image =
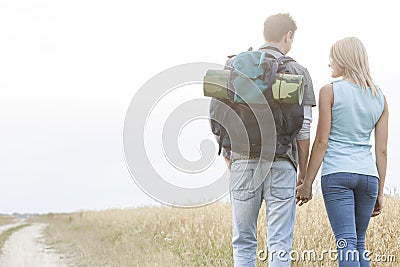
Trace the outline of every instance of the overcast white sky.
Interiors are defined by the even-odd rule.
[[[400,143],[396,138],[400,133],[398,118],[400,107],[396,102],[399,97],[398,66],[400,59],[398,48],[400,38],[397,29],[398,10],[392,1],[375,1],[371,3],[364,1],[210,1],[60,1],[56,0],[28,1],[14,0],[0,2],[0,213],[26,212],[73,211],[81,209],[103,209],[115,207],[127,207],[156,203],[136,186],[129,174],[124,161],[122,142],[123,121],[129,104],[136,91],[150,78],[161,71],[176,65],[192,62],[224,63],[226,56],[246,49],[250,46],[257,47],[263,44],[263,23],[267,16],[280,12],[289,12],[297,22],[298,28],[292,50],[289,55],[308,68],[314,81],[316,96],[320,87],[331,81],[330,70],[327,66],[329,49],[333,42],[346,36],[357,36],[363,41],[369,53],[372,74],[387,96],[391,114],[390,123],[388,186],[400,188],[400,182],[394,167],[400,159]],[[312,131],[316,130],[316,108]],[[210,130],[205,128],[203,134]]]

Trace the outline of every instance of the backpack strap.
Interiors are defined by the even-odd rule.
[[[265,45],[259,48],[259,50],[269,50],[268,53],[269,54],[271,55],[277,60],[282,57],[285,57],[285,55],[277,48],[268,44]]]
[[[266,83],[268,88],[272,88],[272,86],[275,80],[274,76],[275,77],[279,67],[279,63],[276,61],[270,60],[266,60],[265,62],[267,69],[268,69],[272,70],[269,72],[265,72],[264,78],[264,82]]]
[[[218,147],[219,145],[218,150],[218,157],[221,153],[223,142],[223,140],[225,136],[225,130],[222,126],[220,130],[221,132],[219,138]]]
[[[269,50],[268,53],[269,54],[273,56],[276,60],[284,64],[285,64],[292,61],[294,62],[296,61],[292,58],[283,54],[279,49],[273,46],[267,44],[267,45],[262,46],[259,50]]]
[[[278,63],[278,67],[279,69],[279,65],[285,65],[285,71],[283,72],[288,72],[286,68],[286,64],[290,62],[297,62],[292,58],[290,57],[285,55],[277,48],[273,46],[267,44],[263,46],[258,50],[268,50],[268,54],[275,58]],[[267,75],[265,76],[264,80],[265,82],[273,80],[274,79],[270,79],[273,77],[272,75],[275,75],[277,70],[275,72],[275,67],[272,68],[272,70],[271,75]]]
[[[296,62],[294,59],[288,56],[283,56],[278,59],[278,60],[284,64],[288,63],[289,62]]]
[[[227,113],[226,111],[221,121],[220,128],[220,133],[218,143],[218,157],[221,153],[221,152],[223,145],[223,141],[227,133],[224,126],[225,124]],[[224,100],[223,102],[225,102]]]
[[[272,86],[275,80],[274,78],[279,68],[279,64],[282,64],[280,59],[285,57],[278,49],[272,46],[267,45],[263,46],[258,50],[264,51],[262,59],[265,62],[266,66],[267,64],[266,69],[270,69],[271,71],[265,73],[264,77],[264,81],[267,85],[268,88],[272,88]],[[272,56],[274,60],[267,60],[268,57],[265,56],[266,54]],[[269,50],[267,51],[264,50]]]

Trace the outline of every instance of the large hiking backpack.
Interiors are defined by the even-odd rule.
[[[273,157],[278,157],[285,154],[288,146],[293,140],[301,128],[304,116],[303,103],[303,76],[288,72],[287,63],[295,61],[291,58],[283,55],[272,47],[266,50],[246,51],[235,56],[231,56],[226,63],[224,70],[208,70],[204,78],[204,95],[213,97],[210,107],[211,128],[214,134],[218,136],[219,150],[217,155],[220,155],[222,147],[244,155],[250,152],[250,156],[261,157],[266,153],[274,153]],[[243,140],[243,131],[238,131],[238,117],[243,123],[247,132],[248,140]],[[276,132],[276,141],[272,145],[264,138],[272,135],[272,131]],[[259,125],[260,117],[265,118],[272,112],[272,121],[267,119],[262,122],[270,125]],[[233,139],[236,145],[230,144]],[[265,145],[269,146],[266,150]],[[271,158],[270,154],[267,158]]]

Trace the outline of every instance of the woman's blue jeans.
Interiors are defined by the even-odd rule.
[[[361,267],[370,266],[370,262],[365,247],[365,238],[367,229],[376,200],[378,194],[379,180],[376,176],[372,176],[359,174],[341,172],[343,173],[335,173],[322,176],[321,180],[321,184],[325,205],[331,226],[337,242],[338,258],[339,267],[350,266],[359,266]]]

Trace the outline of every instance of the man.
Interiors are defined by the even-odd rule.
[[[257,235],[256,235],[258,214],[263,198],[266,204],[267,240],[270,266],[290,266],[290,253],[292,246],[296,204],[295,200],[296,178],[297,184],[301,184],[305,174],[308,159],[310,142],[310,126],[312,119],[312,107],[316,105],[312,82],[308,71],[295,61],[290,61],[286,66],[290,73],[303,75],[304,83],[304,118],[302,128],[293,140],[283,145],[282,141],[285,136],[277,136],[277,149],[272,164],[259,156],[248,156],[225,149],[223,153],[231,172],[231,182],[236,181],[230,191],[230,196],[232,207],[232,213],[233,235],[232,239],[234,262],[234,266],[256,266]],[[297,26],[289,14],[276,14],[267,18],[264,24],[264,33],[265,43],[260,49],[279,56],[285,55],[290,51]],[[217,101],[212,100],[210,110],[217,105]],[[230,140],[219,140],[221,144]],[[213,128],[214,134],[218,135],[218,131]],[[262,181],[261,185],[257,185],[256,181]],[[298,166],[298,175],[295,173]]]

